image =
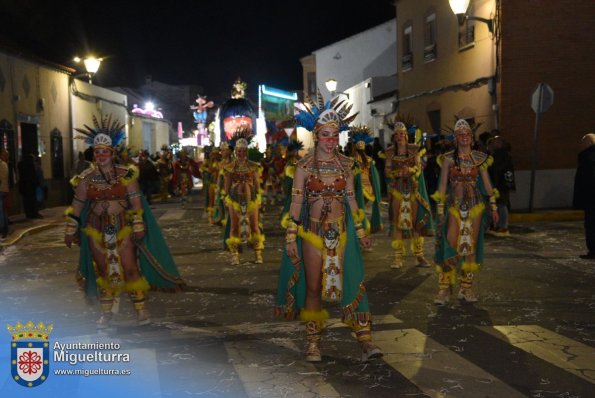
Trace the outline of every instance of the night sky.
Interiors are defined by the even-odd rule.
[[[79,1],[61,1],[1,0],[0,5],[0,35],[55,63],[83,69],[72,62],[73,57],[90,51],[105,59],[93,83],[103,86],[122,86],[137,87],[143,83],[147,74],[155,80],[171,84],[195,84],[203,87],[206,95],[212,98],[228,97],[234,79],[239,76],[248,84],[249,94],[256,93],[258,83],[289,90],[298,90],[302,87],[300,58],[318,49],[396,17],[392,0],[345,1],[341,0],[270,1],[177,0],[142,2],[125,0]]]

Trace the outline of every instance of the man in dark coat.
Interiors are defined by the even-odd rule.
[[[584,209],[584,221],[586,242],[588,253],[584,255],[580,255],[580,258],[595,260],[595,134],[590,133],[585,135],[582,139],[582,150],[578,155],[578,164],[575,178],[573,204],[574,209]]]

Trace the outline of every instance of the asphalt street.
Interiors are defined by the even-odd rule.
[[[385,354],[384,358],[367,364],[360,363],[359,347],[346,326],[340,323],[338,308],[329,305],[332,319],[322,341],[323,362],[315,364],[303,362],[305,332],[302,325],[273,317],[279,261],[284,234],[278,222],[277,208],[271,208],[264,216],[266,239],[265,264],[255,265],[252,249],[244,248],[241,266],[230,266],[228,253],[223,251],[222,228],[209,225],[205,216],[202,197],[196,196],[186,209],[176,202],[152,206],[189,290],[178,294],[152,293],[148,303],[152,324],[137,327],[131,302],[123,296],[112,328],[100,332],[94,327],[100,308],[86,302],[74,278],[79,248],[65,248],[61,226],[29,234],[0,252],[0,320],[7,325],[30,320],[53,324],[52,343],[118,342],[121,352],[130,354],[130,363],[115,365],[132,369],[132,375],[72,377],[53,374],[35,391],[44,396],[89,396],[89,391],[99,391],[102,396],[153,396],[176,397],[421,397],[595,397],[595,262],[578,258],[584,251],[583,229],[581,221],[524,222],[511,225],[511,237],[486,237],[486,262],[477,277],[478,304],[470,305],[454,301],[440,308],[431,303],[438,287],[434,269],[414,267],[414,257],[408,257],[404,269],[390,269],[391,256],[390,239],[385,232],[374,235],[373,248],[364,253],[367,289],[374,319],[374,338]],[[7,350],[0,350],[0,391],[2,396],[34,396],[11,380],[8,344],[11,335],[4,333]],[[433,239],[428,238],[424,248],[429,259],[432,255]],[[66,369],[71,365],[55,361],[49,365],[54,369]],[[87,368],[98,368],[98,363],[86,363]]]

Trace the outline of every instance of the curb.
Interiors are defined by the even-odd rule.
[[[509,223],[518,222],[552,221],[580,221],[584,220],[584,211],[552,211],[550,212],[522,213],[515,213],[511,212],[509,215]]]
[[[9,246],[14,244],[24,237],[25,237],[31,234],[63,225],[62,223],[55,222],[51,223],[42,224],[30,227],[22,230],[15,234],[15,236],[12,236],[4,242],[0,242],[0,247],[4,247]]]

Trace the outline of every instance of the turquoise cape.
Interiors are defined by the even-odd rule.
[[[185,284],[181,278],[158,224],[145,198],[141,196],[143,212],[143,220],[145,224],[145,235],[140,244],[144,246],[144,250],[137,250],[141,275],[145,277],[152,290],[166,291],[173,292],[185,289]],[[79,270],[84,282],[84,291],[89,298],[98,298],[97,276],[95,272],[88,236],[80,230],[86,226],[86,221],[89,210],[88,201],[80,215],[81,224],[79,230],[80,247]]]
[[[359,242],[356,234],[349,204],[344,200],[346,229],[347,237],[343,259],[343,296],[340,302],[342,313],[342,319],[347,322],[352,321],[370,321],[370,314],[368,301],[363,281],[365,272]],[[306,284],[302,250],[302,239],[298,235],[297,240],[298,254],[300,261],[294,266],[287,255],[285,245],[283,245],[283,250],[278,284],[276,313],[283,316],[287,319],[294,319],[305,306],[306,290]],[[308,216],[303,205],[300,220],[305,221]]]

